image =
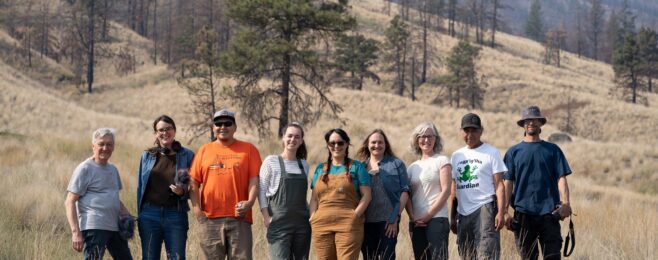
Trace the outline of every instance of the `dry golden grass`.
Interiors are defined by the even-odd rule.
[[[483,46],[481,58],[477,64],[480,74],[485,76],[488,84],[483,110],[518,115],[521,108],[533,104],[545,109],[559,111],[550,116],[549,121],[562,122],[564,117],[562,112],[569,95],[577,101],[588,103],[585,107],[573,111],[578,135],[594,140],[634,143],[638,141],[644,143],[652,142],[658,138],[658,131],[645,131],[645,125],[658,125],[658,114],[656,110],[658,99],[658,94],[643,93],[649,101],[648,107],[626,103],[609,94],[613,84],[614,73],[609,65],[567,53],[563,55],[561,68],[542,64],[543,45],[524,38],[499,33],[496,38],[499,45],[496,49]],[[384,2],[371,0],[353,2],[353,11],[364,25],[363,31],[367,36],[383,41],[383,31],[388,25],[391,18],[384,14]],[[431,63],[440,64],[457,40],[435,32],[430,32],[429,44],[434,53],[430,59]],[[417,97],[423,102],[427,103],[434,99],[441,89],[430,84],[425,84],[418,90]],[[427,75],[432,78],[445,73],[445,68],[433,66]],[[389,88],[392,84],[392,74],[382,76],[384,88]],[[419,37],[421,27],[412,24],[413,35]],[[382,86],[373,86],[372,82],[367,82],[366,90],[382,89]],[[392,4],[392,16],[398,11],[397,5]],[[418,16],[412,11],[412,19]]]
[[[0,169],[4,178],[0,183],[0,208],[4,209],[0,215],[0,259],[68,259],[81,257],[69,248],[70,236],[63,208],[66,186],[75,166],[90,155],[89,135],[96,127],[107,126],[118,128],[117,148],[111,160],[119,167],[125,188],[121,197],[134,214],[135,208],[136,171],[140,152],[152,143],[151,120],[162,113],[172,115],[179,127],[178,138],[186,142],[190,136],[185,127],[193,118],[186,112],[191,104],[185,91],[179,87],[165,66],[153,65],[150,56],[151,42],[113,23],[112,36],[120,40],[111,44],[107,48],[131,47],[140,61],[136,74],[118,77],[109,61],[101,62],[98,67],[96,93],[89,95],[69,90],[55,89],[15,66],[0,61],[0,155]],[[519,37],[497,34],[499,46],[495,50],[485,47],[478,65],[489,83],[484,109],[476,111],[482,118],[485,129],[484,140],[503,151],[521,140],[522,132],[515,124],[521,107],[536,103],[549,112],[549,124],[544,127],[543,137],[558,131],[560,100],[569,94],[587,104],[575,113],[576,126],[581,134],[573,137],[574,142],[561,145],[575,174],[570,179],[578,240],[574,256],[578,259],[655,259],[658,241],[658,196],[658,150],[654,144],[658,134],[652,126],[658,125],[657,95],[649,94],[649,107],[627,104],[608,95],[613,74],[609,65],[566,54],[560,69],[541,64],[541,45]],[[419,90],[417,103],[389,93],[392,74],[384,74],[383,87],[368,82],[363,92],[337,88],[329,94],[345,109],[341,116],[346,122],[345,128],[352,138],[352,155],[367,134],[374,128],[385,129],[395,151],[407,164],[416,159],[407,147],[411,130],[420,122],[431,121],[437,125],[444,140],[444,154],[448,155],[463,145],[458,130],[460,117],[469,109],[428,105],[441,88],[425,84]],[[359,29],[367,36],[383,40],[382,33],[391,18],[383,14],[384,1],[362,0],[353,3],[353,11],[362,25]],[[306,127],[310,164],[326,159],[323,136],[325,130],[339,126],[338,122],[324,118],[315,124]],[[263,157],[280,151],[278,140],[259,140],[252,129],[248,129],[238,112],[238,138],[257,143]],[[437,52],[431,57],[436,64],[458,40],[432,32],[430,42]],[[260,214],[255,212],[254,251],[257,259],[267,259],[267,249]],[[402,224],[397,253],[400,259],[411,259],[411,248],[406,225]],[[188,257],[198,259],[198,227],[192,219],[189,235]],[[511,233],[503,232],[503,259],[516,259]],[[59,75],[64,67],[44,58],[45,69],[37,75]],[[130,243],[133,255],[140,256],[139,242],[137,238]],[[450,257],[456,257],[455,236],[450,237]],[[444,72],[444,67],[433,67],[429,74],[433,78]],[[12,43],[12,39],[0,30],[0,42]],[[204,141],[197,141],[191,147],[196,148]],[[392,14],[398,10],[393,4]]]
[[[0,167],[4,177],[0,187],[3,191],[0,201],[3,211],[0,224],[3,234],[0,239],[0,259],[68,259],[81,257],[69,248],[70,236],[63,208],[66,187],[72,171],[75,166],[90,155],[89,140],[2,134],[0,140],[3,144],[0,153],[13,155],[0,158]],[[622,189],[596,185],[590,180],[581,176],[574,176],[570,181],[574,211],[578,215],[574,217],[578,241],[573,257],[577,259],[655,259],[658,229],[658,197],[635,193]],[[137,159],[142,147],[119,142],[111,161],[119,168],[124,186],[122,199],[131,212],[135,212],[135,199]],[[260,214],[254,213],[254,254],[257,259],[267,259],[267,246]],[[400,235],[397,250],[399,259],[408,259],[412,257],[406,223],[407,217],[403,215]],[[187,254],[190,259],[198,259],[200,252],[198,247],[199,229],[196,221],[191,220]],[[503,259],[516,259],[511,232],[503,231],[502,236]],[[130,246],[134,256],[138,259],[140,254],[139,239],[131,240]],[[455,236],[450,236],[450,258],[456,258]],[[324,156],[324,151],[311,152],[312,157]],[[312,147],[323,146],[317,141],[309,141]]]

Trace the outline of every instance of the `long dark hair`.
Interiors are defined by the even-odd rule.
[[[396,157],[395,156],[388,139],[386,135],[382,129],[375,129],[366,137],[362,144],[362,145],[357,152],[357,157],[366,160],[370,158],[371,154],[368,147],[369,143],[369,139],[373,134],[377,133],[383,136],[384,140],[385,146],[384,154],[392,157]]]
[[[338,134],[342,140],[346,142],[346,146],[345,159],[346,164],[345,169],[346,169],[345,173],[350,183],[352,182],[352,178],[349,172],[351,165],[351,161],[349,158],[349,151],[350,139],[348,135],[344,130],[339,128],[334,128],[336,129],[332,129],[325,133],[325,140],[328,146],[330,136],[334,133]],[[327,183],[329,170],[332,164],[332,156],[331,152],[327,146],[328,156],[327,160],[323,168],[323,174],[321,179],[325,183]]]
[[[299,159],[306,159],[307,157],[307,150],[304,139],[304,131],[302,127],[299,123],[295,122],[292,122],[287,125],[282,129],[281,136],[283,137],[289,127],[293,127],[299,129],[301,132],[302,142],[296,152],[296,158]]]
[[[161,115],[155,119],[152,125],[152,127],[155,134],[157,131],[156,127],[159,122],[161,121],[171,125],[174,130],[176,130],[176,126],[174,120],[170,117],[166,115]],[[169,154],[170,152],[168,148],[162,146],[159,141],[157,137],[154,142],[154,146],[146,150],[153,154],[161,153],[165,154]],[[182,146],[179,141],[174,140],[172,144],[172,150],[176,152],[181,151],[179,150],[183,147]]]

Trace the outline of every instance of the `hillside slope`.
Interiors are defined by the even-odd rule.
[[[153,65],[149,55],[152,43],[120,25],[114,25],[112,48],[128,48],[137,54],[139,65],[135,74],[117,75],[110,60],[99,62],[97,84],[92,95],[83,93],[73,86],[56,86],[52,78],[43,76],[69,74],[69,69],[46,58],[38,71],[26,71],[23,66],[0,61],[0,171],[4,177],[0,184],[0,234],[0,259],[72,259],[82,256],[69,248],[70,234],[62,205],[66,187],[75,166],[90,155],[89,139],[92,130],[98,127],[115,127],[118,131],[117,148],[111,160],[119,169],[124,187],[122,199],[131,212],[136,213],[135,193],[139,154],[153,142],[152,119],[161,114],[171,114],[178,124],[177,139],[187,143],[190,135],[185,126],[192,121],[189,96],[176,84],[174,71],[164,65]],[[573,142],[560,144],[574,172],[569,178],[579,243],[572,257],[578,259],[656,259],[658,239],[658,149],[655,145],[658,135],[654,128],[658,123],[658,96],[648,94],[649,106],[627,104],[608,95],[613,75],[609,65],[566,55],[562,69],[541,64],[540,54],[543,48],[538,44],[515,36],[498,34],[499,48],[484,48],[478,66],[487,79],[488,85],[484,109],[474,111],[481,115],[485,129],[483,139],[503,151],[522,139],[522,130],[515,124],[521,107],[531,104],[539,104],[550,118],[541,135],[545,138],[558,131],[562,116],[561,101],[568,94],[585,103],[575,114],[579,135],[573,137]],[[359,148],[364,137],[376,127],[386,131],[396,154],[408,164],[418,158],[409,151],[409,139],[412,129],[421,122],[430,121],[437,125],[444,143],[442,154],[449,155],[464,144],[459,135],[459,119],[468,109],[429,104],[441,90],[440,86],[425,84],[419,90],[417,103],[391,93],[391,74],[380,72],[385,81],[379,86],[368,81],[364,91],[335,88],[328,95],[343,107],[344,127],[352,138],[350,156]],[[363,0],[353,3],[353,11],[362,26],[358,29],[364,34],[381,40],[390,17],[382,15],[383,1]],[[318,123],[305,126],[310,165],[326,159],[327,153],[322,135],[328,129],[340,126],[339,122],[323,118]],[[239,111],[237,138],[255,142],[263,156],[280,152],[280,141],[273,138],[259,140],[254,129],[247,127]],[[430,38],[434,51],[431,62],[439,64],[457,40],[433,31]],[[266,259],[267,244],[260,214],[254,216],[254,252],[257,259]],[[397,251],[400,259],[412,259],[406,214],[403,214]],[[198,247],[200,228],[195,220],[191,220],[187,250],[189,259],[201,258]],[[502,231],[502,259],[512,259],[516,256],[511,232]],[[10,48],[12,40],[0,30],[0,48]],[[134,257],[141,253],[138,237],[129,242]],[[432,78],[446,72],[444,67],[434,66],[428,75]],[[451,234],[450,258],[458,258],[454,238]],[[197,140],[189,147],[196,150],[205,140]]]
[[[496,50],[482,45],[481,58],[477,63],[479,75],[484,76],[487,86],[483,110],[518,115],[521,108],[535,103],[545,110],[551,119],[549,123],[560,127],[564,124],[566,97],[571,96],[575,102],[586,104],[573,112],[576,134],[591,140],[625,142],[651,142],[658,138],[658,131],[645,131],[644,125],[658,125],[658,95],[654,93],[641,93],[648,99],[648,106],[629,104],[610,94],[613,84],[614,74],[610,65],[584,58],[568,53],[563,54],[561,68],[543,64],[542,57],[543,47],[539,43],[520,37],[500,33],[496,36],[498,45]],[[366,0],[353,3],[353,10],[361,26],[360,30],[370,37],[383,41],[384,31],[391,18],[384,13],[385,5],[382,1]],[[458,39],[434,31],[430,33],[429,43],[431,50],[430,64],[439,64],[431,67],[428,76],[430,80],[446,73],[445,67],[441,65]],[[435,99],[441,91],[441,86],[425,84],[419,88],[417,95],[422,102],[428,103]],[[372,90],[386,89],[392,85],[392,75],[382,75],[385,80],[380,87],[368,82],[366,88]],[[413,24],[412,37],[420,38],[421,28]],[[419,17],[412,10],[411,17]]]
[[[578,134],[573,143],[561,145],[570,159],[575,172],[604,184],[621,185],[637,190],[653,193],[657,192],[658,149],[651,144],[658,139],[658,131],[649,130],[647,126],[658,125],[658,95],[648,94],[649,106],[629,104],[609,96],[613,74],[609,65],[565,54],[561,69],[541,63],[541,44],[515,36],[501,34],[497,37],[500,46],[495,49],[484,47],[478,66],[481,74],[486,76],[488,86],[483,110],[475,111],[482,115],[486,129],[484,138],[503,151],[521,139],[521,130],[515,124],[521,108],[534,103],[543,108],[549,118],[543,136],[556,132],[563,122],[565,96],[569,95],[585,105],[574,111],[575,124]],[[193,119],[189,113],[191,104],[185,91],[177,85],[172,72],[164,65],[153,65],[148,55],[151,46],[148,40],[115,23],[112,37],[119,39],[111,45],[129,48],[138,56],[139,65],[135,74],[120,76],[113,72],[112,63],[107,61],[99,64],[98,84],[91,95],[71,91],[59,92],[34,80],[5,64],[0,64],[0,85],[3,89],[1,108],[12,113],[3,113],[0,119],[7,123],[4,131],[28,134],[54,134],[75,138],[86,137],[94,127],[111,126],[118,128],[122,136],[144,147],[151,143],[150,120],[163,113],[172,115],[180,125],[179,138],[187,141],[190,135],[184,126]],[[468,109],[431,105],[430,101],[441,91],[441,86],[425,84],[419,88],[419,102],[411,102],[408,97],[400,97],[389,93],[392,75],[380,72],[385,81],[380,86],[367,81],[366,92],[335,88],[330,95],[344,107],[343,117],[347,123],[346,128],[358,141],[374,127],[380,127],[389,132],[400,155],[409,162],[413,157],[407,150],[409,134],[415,125],[424,121],[433,121],[438,125],[445,138],[445,153],[450,153],[462,145],[458,135],[459,119]],[[353,3],[352,11],[360,22],[360,29],[364,34],[380,40],[390,18],[380,11],[385,7],[382,1],[366,0]],[[337,126],[337,122],[323,120],[312,126],[307,126],[312,160],[324,159],[321,136],[325,129]],[[429,38],[433,48],[432,63],[439,64],[458,40],[433,31]],[[240,121],[239,138],[258,141],[254,131]],[[261,148],[268,152],[277,146],[274,140],[261,140]],[[445,72],[445,67],[432,66],[429,75],[431,79]],[[231,106],[222,102],[219,106]]]

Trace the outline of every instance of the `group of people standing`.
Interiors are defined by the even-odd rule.
[[[302,126],[296,123],[287,124],[281,133],[283,150],[280,154],[270,155],[263,160],[254,145],[234,138],[237,127],[234,113],[223,109],[215,113],[212,127],[216,140],[202,146],[195,154],[175,140],[176,124],[167,116],[158,117],[153,124],[155,145],[142,153],[139,167],[137,195],[138,228],[144,259],[159,259],[163,242],[168,259],[184,259],[188,226],[188,198],[201,228],[200,245],[203,256],[208,259],[252,259],[252,209],[257,199],[263,218],[271,259],[308,259],[311,243],[317,259],[358,259],[361,253],[364,259],[394,259],[401,213],[406,209],[409,219],[409,230],[415,259],[448,259],[448,232],[456,233],[459,255],[465,259],[500,259],[500,230],[505,226],[514,232],[519,253],[523,259],[536,259],[540,248],[545,259],[559,259],[561,246],[560,221],[571,214],[567,177],[572,171],[558,146],[540,139],[541,126],[547,122],[535,105],[523,110],[518,125],[524,128],[523,141],[510,148],[502,160],[496,148],[480,141],[484,130],[478,115],[470,113],[462,117],[461,135],[466,145],[452,154],[451,159],[441,154],[443,143],[437,127],[429,122],[415,127],[410,139],[410,146],[419,159],[407,166],[394,153],[387,136],[382,129],[375,129],[363,140],[353,159],[349,154],[350,136],[341,128],[330,129],[324,136],[327,147],[327,160],[318,164],[311,176]],[[106,248],[115,259],[132,259],[127,243],[119,231],[119,222],[130,215],[119,199],[121,183],[117,169],[108,161],[114,148],[114,133],[112,129],[97,129],[91,138],[94,156],[77,166],[69,185],[66,205],[68,221],[71,227],[73,249],[85,252],[85,259],[101,259]],[[510,206],[514,208],[514,217],[507,214]],[[309,185],[312,197],[306,201]]]

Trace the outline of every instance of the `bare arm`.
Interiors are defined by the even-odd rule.
[[[506,194],[505,193],[505,187],[502,177],[504,173],[500,172],[493,175],[495,192],[496,194],[497,209],[497,213],[495,217],[495,221],[494,223],[497,230],[501,230],[504,225],[505,220],[508,213],[506,209],[505,198]]]
[[[441,168],[439,175],[440,179],[441,192],[440,192],[436,201],[432,205],[428,211],[425,216],[418,220],[423,223],[427,223],[441,208],[445,206],[451,193],[451,189],[452,179],[451,173],[452,169],[451,165],[446,165]],[[419,215],[415,217],[420,217]]]
[[[456,182],[453,178],[453,181],[451,185],[451,191],[449,200],[451,203],[450,202],[449,219],[450,227],[451,231],[455,234],[457,234],[456,218],[457,214],[457,209],[458,203],[456,195]]]
[[[312,217],[317,210],[318,206],[318,202],[315,194],[315,190],[313,188],[310,201],[309,203],[310,217],[311,219]]]
[[[120,203],[120,216],[129,216],[131,215],[127,208],[125,206],[121,200]]]
[[[559,213],[560,213],[561,219],[563,219],[569,216],[572,212],[572,210],[570,206],[570,197],[568,183],[566,177],[567,176],[563,176],[558,179],[558,189],[560,194],[560,198],[562,202],[562,206]]]
[[[511,204],[511,199],[514,185],[514,181],[512,180],[504,180],[504,185],[505,199],[505,203],[503,207],[504,209],[504,211],[508,211]]]
[[[190,184],[191,188],[190,193],[190,199],[193,211],[193,212],[197,218],[199,218],[203,216],[203,212],[202,211],[203,209],[200,202],[200,184],[193,179],[191,179]]]
[[[405,206],[405,208],[409,217],[409,220],[412,221],[416,218],[415,217],[413,213],[413,203],[411,197],[407,202]]]
[[[67,218],[72,234],[72,248],[76,251],[80,252],[83,248],[84,242],[78,221],[78,215],[76,207],[76,203],[80,198],[80,196],[72,192],[68,192],[65,201],[65,206]]]
[[[247,201],[241,201],[238,203],[242,203],[243,206],[239,208],[236,208],[236,211],[240,214],[244,214],[252,208],[258,196],[258,184],[259,180],[257,176],[255,177],[251,177],[249,180],[249,196]]]
[[[506,219],[504,219],[505,225],[509,230],[510,228],[510,223],[512,218],[509,214],[509,206],[511,205],[511,201],[512,193],[514,185],[514,181],[510,180],[505,180],[503,181],[504,187],[504,192],[505,196],[504,200],[505,204],[503,205],[502,209],[505,213]]]
[[[372,198],[371,195],[371,188],[368,186],[360,186],[359,189],[361,193],[361,198],[355,210],[355,214],[360,217],[364,214]]]
[[[404,210],[406,205],[409,200],[409,192],[402,192],[400,198],[400,205],[403,205],[399,208],[398,217]]]

